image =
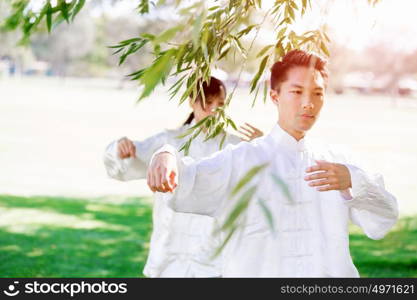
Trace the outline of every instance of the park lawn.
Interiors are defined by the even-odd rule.
[[[144,266],[151,229],[151,208],[143,198],[129,198],[121,204],[112,204],[99,199],[89,200],[55,197],[30,197],[0,196],[0,216],[5,214],[10,224],[5,224],[0,217],[0,277],[139,277]]]
[[[22,197],[3,195],[0,198],[0,277],[142,277],[142,270],[146,259],[151,229],[151,206],[148,198],[125,198],[121,201],[111,202],[108,198],[80,199],[57,197]],[[383,240],[375,241],[367,238],[354,227],[351,228],[350,244],[353,260],[362,277],[417,277],[417,218],[404,218]]]

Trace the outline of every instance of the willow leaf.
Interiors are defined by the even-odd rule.
[[[223,224],[220,230],[226,230],[231,227],[237,225],[236,223],[240,216],[245,212],[249,205],[252,198],[256,191],[257,187],[256,186],[252,186],[246,190],[239,199],[234,207]]]
[[[246,184],[252,180],[252,178],[265,168],[268,165],[266,164],[262,164],[260,165],[252,167],[242,178],[241,178],[232,191],[231,196],[235,196]]]
[[[257,85],[258,82],[265,69],[267,63],[269,58],[269,55],[266,55],[261,62],[257,73],[253,79],[251,83],[251,87],[250,92],[254,92],[253,91]]]
[[[158,83],[162,81],[163,77],[167,77],[173,65],[172,57],[176,55],[176,49],[171,49],[167,51],[160,57],[147,69],[145,71],[141,78],[141,83],[144,87],[141,95],[139,100],[140,100],[150,95]]]
[[[234,234],[238,227],[236,226],[232,228],[231,228],[227,234],[223,242],[222,243],[216,250],[212,257],[213,258],[217,257],[223,250],[230,240],[231,238]]]
[[[323,42],[320,43],[320,48],[323,53],[328,57],[330,56],[329,50],[328,49],[325,43]]]
[[[85,0],[78,0],[77,4],[76,4],[72,13],[72,15],[71,20],[73,21],[76,16],[84,6],[85,4]]]
[[[272,213],[270,209],[267,205],[265,200],[261,198],[258,199],[258,204],[260,205],[261,209],[267,220],[267,222],[272,232],[275,232],[275,228],[274,219]]]
[[[263,48],[257,55],[256,58],[258,58],[264,55],[270,48],[274,46],[273,44],[269,45],[268,45]]]
[[[283,180],[274,174],[271,175],[274,181],[282,191],[286,197],[289,202],[291,203],[295,203],[293,198],[291,194],[287,185]]]
[[[175,26],[175,27],[168,29],[163,32],[159,35],[155,37],[155,39],[151,42],[155,45],[163,43],[169,41],[176,35],[178,31],[182,30],[183,26]]]
[[[49,1],[47,4],[46,17],[46,21],[48,33],[50,33],[52,28],[52,7]]]

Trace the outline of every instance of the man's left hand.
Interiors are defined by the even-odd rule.
[[[323,191],[338,190],[342,191],[352,187],[351,178],[349,170],[345,165],[337,163],[333,163],[321,160],[316,160],[317,165],[312,166],[307,168],[305,172],[309,174],[303,178],[309,182],[309,186],[314,187],[319,191]]]

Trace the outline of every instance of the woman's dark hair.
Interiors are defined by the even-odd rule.
[[[220,80],[214,77],[210,77],[209,83],[205,82],[201,82],[203,81],[202,79],[198,79],[197,84],[197,95],[195,99],[196,103],[198,101],[203,108],[202,97],[202,92],[203,94],[205,99],[212,97],[225,97],[226,95],[226,88],[223,82]],[[191,123],[194,118],[194,114],[192,111],[191,113],[183,125],[186,125]],[[193,95],[191,95],[190,98],[193,98]],[[199,87],[202,86],[202,88]]]
[[[194,118],[194,112],[191,112],[187,119],[184,123],[183,125],[187,125],[191,123]]]

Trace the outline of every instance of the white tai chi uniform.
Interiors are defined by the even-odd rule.
[[[360,277],[350,257],[348,225],[350,221],[360,226],[366,235],[373,239],[381,239],[397,221],[398,211],[396,199],[385,190],[382,176],[370,176],[347,160],[343,155],[336,153],[326,146],[315,145],[307,137],[297,141],[277,124],[268,135],[252,141],[229,146],[209,157],[197,161],[188,157],[177,157],[179,177],[177,187],[174,194],[168,193],[164,194],[164,199],[175,211],[202,214],[222,220],[236,203],[236,198],[229,197],[231,191],[242,176],[254,166],[266,163],[267,167],[253,179],[249,186],[258,186],[248,208],[245,224],[230,240],[223,252],[222,276],[227,277]],[[347,166],[351,174],[352,186],[346,194],[335,190],[323,192],[318,191],[304,180],[306,168],[316,164],[315,159],[341,163]],[[271,211],[275,227],[275,233],[271,229],[263,209],[266,205]],[[166,151],[178,156],[175,148],[165,145],[155,153]],[[277,184],[274,176],[282,180],[288,188],[291,197],[288,197],[281,185]]]
[[[156,192],[153,210],[153,227],[148,258],[143,273],[148,277],[221,277],[221,256],[211,260],[212,255],[220,243],[219,237],[212,235],[216,225],[216,221],[213,217],[189,213],[173,212],[161,198],[162,194]],[[118,139],[107,146],[104,156],[104,162],[107,173],[111,178],[123,181],[146,178],[147,167],[153,153],[167,142],[179,149],[190,136],[179,139],[175,137],[182,134],[196,122],[189,124],[175,130],[166,130],[143,141],[134,141],[136,148],[136,158],[120,159],[117,154],[117,147]],[[214,139],[203,142],[205,135],[201,134],[190,144],[189,155],[194,158],[206,157],[219,150],[222,133]],[[224,145],[236,144],[242,141],[236,136],[227,133]]]

